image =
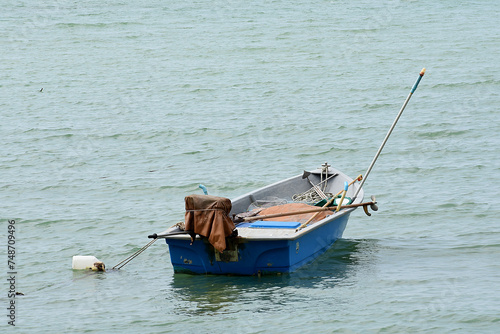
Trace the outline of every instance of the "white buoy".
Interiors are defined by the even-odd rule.
[[[73,256],[72,261],[72,269],[77,270],[86,270],[101,271],[105,271],[105,266],[103,262],[99,260],[94,256]]]

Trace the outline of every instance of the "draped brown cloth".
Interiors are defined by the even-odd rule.
[[[192,242],[197,234],[207,237],[209,241],[217,251],[222,252],[226,249],[226,237],[232,234],[235,226],[229,216],[232,206],[231,201],[227,198],[205,195],[190,195],[185,198],[185,227],[186,231],[190,231]]]

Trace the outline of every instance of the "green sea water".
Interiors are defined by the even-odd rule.
[[[0,242],[1,246],[0,327],[18,333],[268,333],[498,333],[500,329],[500,177],[500,60],[500,10],[495,0],[461,1],[323,1],[122,1],[4,0],[0,5]],[[147,234],[161,231],[183,219],[185,195],[202,192],[197,185],[203,183],[211,194],[230,198],[319,166],[326,161],[353,178],[366,170],[423,66],[427,71],[364,186],[366,195],[376,194],[380,210],[367,218],[360,209],[352,214],[343,238],[318,260],[290,275],[267,277],[190,276],[173,273],[167,245],[159,241],[121,270],[98,273],[72,271],[71,258],[75,255],[95,255],[110,268],[148,243]],[[9,235],[15,235],[15,267],[9,269]],[[15,290],[24,294],[11,299],[9,278],[15,270]],[[15,327],[8,324],[10,301],[15,300]],[[14,219],[15,231],[7,229]]]

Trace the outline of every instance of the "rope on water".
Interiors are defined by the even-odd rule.
[[[146,245],[133,254],[116,265],[111,269],[120,269],[127,264],[132,260],[139,255],[156,241],[159,238],[155,238],[152,240]]]

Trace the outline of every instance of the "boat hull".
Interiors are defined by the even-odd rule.
[[[337,217],[331,221],[315,228],[304,234],[299,234],[296,238],[284,239],[257,240],[241,238],[235,238],[229,239],[229,248],[221,254],[217,254],[205,238],[197,238],[192,244],[189,238],[172,238],[166,239],[169,249],[172,265],[176,273],[206,274],[254,275],[269,274],[290,273],[311,262],[330,248],[337,239],[341,238],[347,224],[350,212]]]
[[[292,216],[281,222],[267,220],[239,223],[235,226],[239,236],[226,238],[226,247],[223,253],[216,252],[214,248],[205,237],[197,236],[193,243],[191,238],[174,226],[156,236],[165,238],[170,254],[171,262],[176,273],[250,275],[285,273],[290,273],[309,263],[328,250],[336,240],[342,237],[350,215],[356,209],[352,207],[330,212],[323,218],[304,225],[299,216]],[[281,202],[295,203],[294,194],[299,194],[311,190],[311,184],[321,184],[323,179],[320,169],[311,172],[307,179],[299,175],[277,182],[245,194],[233,199],[230,216],[247,212],[256,201],[277,199]],[[328,168],[328,178],[323,185],[325,193],[337,194],[344,190],[345,182],[352,184],[347,191],[346,198],[353,195],[357,188],[355,181],[335,168]],[[354,204],[361,204],[364,190],[360,189],[359,195],[353,200]]]

